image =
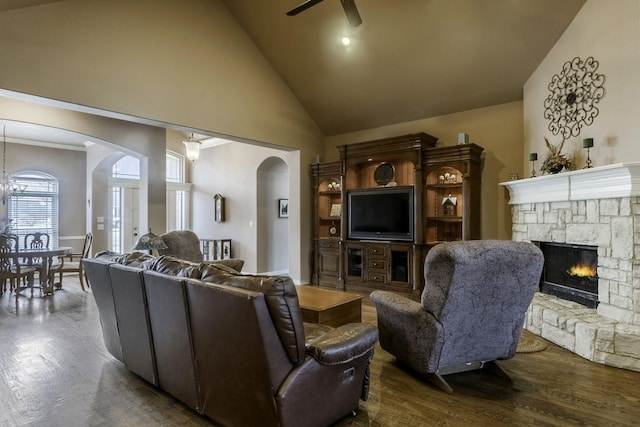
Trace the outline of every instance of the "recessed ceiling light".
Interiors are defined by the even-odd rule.
[[[348,36],[344,36],[343,38],[342,36],[341,42],[343,45],[344,46],[349,46],[351,44],[351,40]]]

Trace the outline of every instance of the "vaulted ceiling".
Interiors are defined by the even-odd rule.
[[[305,0],[221,0],[261,51],[326,136],[383,126],[514,101],[521,100],[523,85],[558,39],[586,0],[355,0],[363,23],[355,28],[350,26],[339,0],[324,0],[294,17],[285,14]],[[0,0],[0,11],[41,5],[62,0]],[[340,41],[344,35],[352,37],[352,44],[345,48]]]
[[[355,0],[363,23],[356,28],[350,27],[339,0],[325,0],[293,17],[285,13],[305,0],[222,0],[312,117],[327,136],[521,100],[523,85],[559,38],[586,0]],[[346,48],[339,42],[344,34],[352,37],[352,44]]]

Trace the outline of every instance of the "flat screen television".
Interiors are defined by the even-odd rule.
[[[394,187],[385,189],[352,190],[347,193],[348,235],[350,239],[402,241],[414,241],[414,187]]]

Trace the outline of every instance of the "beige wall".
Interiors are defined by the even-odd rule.
[[[83,196],[86,190],[85,181],[86,160],[84,151],[63,150],[52,148],[38,147],[30,145],[7,143],[6,168],[8,174],[19,172],[32,171],[44,172],[56,178],[59,183],[59,237],[61,241],[57,243],[62,246],[72,246],[79,251],[82,247],[85,231],[85,213],[86,201]],[[0,218],[7,217],[7,205],[0,205]]]
[[[301,191],[305,196],[309,194],[308,187],[302,187],[298,177],[302,173],[299,169],[299,154],[295,151],[286,151],[238,143],[230,143],[203,150],[199,159],[192,166],[191,181],[193,185],[192,192],[193,230],[201,237],[215,239],[233,239],[233,256],[244,259],[245,263],[243,270],[249,272],[258,272],[258,258],[259,242],[271,241],[270,228],[264,222],[266,218],[259,218],[258,213],[265,208],[259,205],[261,198],[258,192],[261,188],[259,170],[264,161],[273,157],[281,158],[287,166],[288,183],[278,188],[283,178],[279,177],[271,183],[274,187],[269,189],[274,198],[289,198],[294,205],[299,204]],[[309,247],[300,243],[300,232],[302,220],[296,209],[292,209],[288,220],[280,220],[274,217],[269,218],[279,226],[286,222],[286,232],[274,238],[273,243],[290,249],[281,253],[288,255],[289,273],[295,281],[309,282]],[[216,192],[225,196],[226,208],[226,220],[222,224],[213,221],[213,196]],[[272,212],[276,212],[274,203]]]
[[[0,56],[3,60],[0,76],[0,88],[141,118],[235,137],[298,148],[322,143],[322,134],[305,111],[226,8],[219,0],[185,0],[178,2],[171,0],[69,0],[44,6],[4,11],[0,16]]]
[[[339,160],[339,155],[335,146],[418,132],[425,132],[439,138],[439,145],[448,146],[457,144],[457,133],[464,132],[470,135],[470,142],[476,143],[485,149],[483,156],[481,228],[482,238],[489,239],[511,239],[511,216],[507,201],[507,195],[498,183],[509,179],[509,174],[517,173],[522,177],[527,173],[522,164],[522,102],[515,102],[420,120],[374,129],[335,136],[326,139],[324,161]]]
[[[545,99],[549,93],[547,87],[553,75],[561,72],[564,63],[578,57],[585,59],[592,55],[600,64],[597,72],[604,74],[606,94],[599,104],[600,113],[595,119],[592,125],[585,127],[577,138],[570,138],[565,143],[566,151],[575,158],[575,168],[583,168],[586,154],[582,148],[582,138],[594,138],[594,147],[589,153],[595,167],[615,163],[640,161],[638,120],[640,113],[640,3],[636,0],[618,0],[612,1],[588,0],[559,40],[524,86],[524,155],[520,160],[525,166],[528,152],[537,152],[539,158],[543,158],[547,150],[544,144],[544,136],[554,143],[562,141],[560,136],[554,136],[548,129],[548,122],[543,116]]]
[[[111,165],[119,159],[110,152],[105,153],[115,157],[110,161],[103,161],[110,156],[105,157],[101,156],[102,161],[97,164],[95,168],[91,170],[90,176],[91,186],[91,196],[92,204],[90,212],[91,218],[91,226],[93,234],[93,246],[92,250],[93,254],[110,249],[109,244],[109,219],[111,215],[109,208],[109,201],[108,197],[103,197],[109,192],[108,179],[111,175]],[[97,217],[103,217],[105,221],[103,223],[104,229],[99,231]],[[125,248],[128,253],[130,248]],[[90,152],[96,149],[89,149]],[[99,150],[103,152],[106,150]]]

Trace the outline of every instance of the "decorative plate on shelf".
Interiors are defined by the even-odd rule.
[[[377,184],[382,186],[386,185],[393,180],[395,174],[395,170],[393,166],[389,163],[384,162],[379,165],[376,169],[374,173],[374,179]]]

